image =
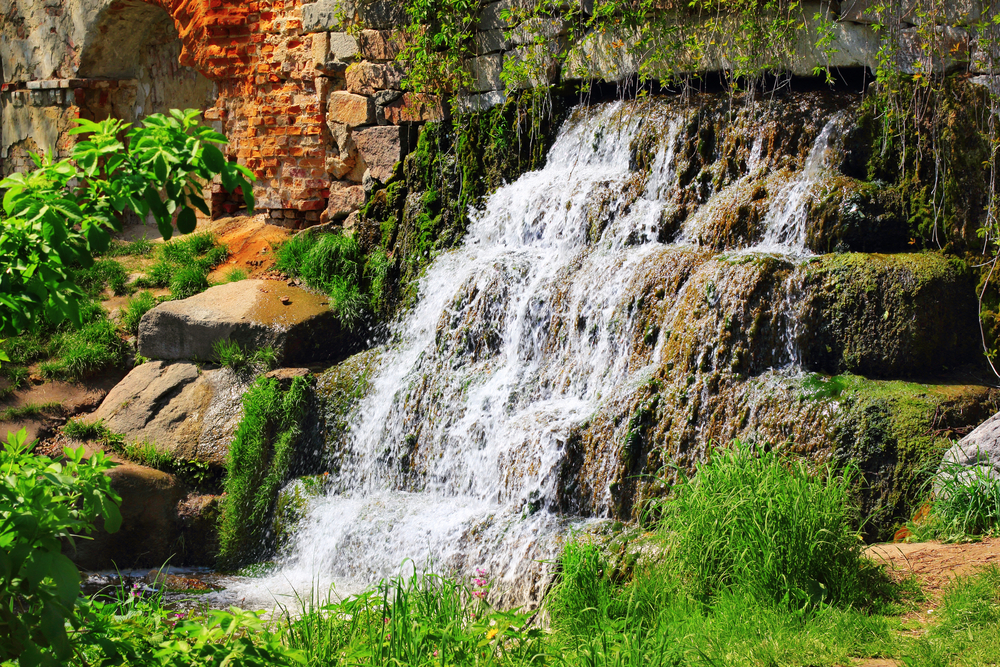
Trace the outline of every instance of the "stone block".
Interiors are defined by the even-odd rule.
[[[347,62],[360,58],[360,50],[357,39],[349,33],[345,32],[334,32],[329,34],[329,53],[336,61]]]
[[[375,101],[370,97],[355,94],[345,91],[335,91],[329,95],[327,103],[327,114],[328,122],[342,123],[349,128],[375,123]]]
[[[371,30],[367,29],[361,31],[359,38],[362,56],[367,59],[372,60],[391,61],[400,53],[403,47],[402,41],[398,36],[394,36],[392,32],[384,30]]]
[[[506,101],[506,95],[504,91],[491,91],[486,93],[468,94],[459,96],[456,103],[457,109],[462,112],[470,112],[483,111],[505,103]]]
[[[331,312],[326,298],[277,281],[246,280],[217,286],[191,298],[160,304],[141,319],[138,338],[138,354],[151,359],[174,360],[209,360],[214,358],[214,344],[226,340],[237,342],[244,349],[273,348],[279,360],[307,361],[335,355],[337,351],[328,345],[328,333],[340,331],[336,319]]]
[[[241,399],[249,383],[228,368],[200,370],[194,363],[153,361],[137,366],[111,391],[89,421],[101,420],[112,432],[123,434],[129,442],[147,442],[179,459],[200,461],[221,467],[225,465],[228,449],[241,420],[242,408]]]
[[[333,178],[338,180],[346,177],[350,174],[354,167],[356,162],[354,157],[349,156],[345,159],[339,156],[334,156],[326,158],[325,165],[326,170]]]
[[[964,437],[945,454],[935,480],[934,489],[939,497],[947,493],[948,483],[958,478],[965,486],[983,486],[985,491],[987,486],[1000,483],[1000,414],[996,414]]]
[[[483,92],[493,90],[502,90],[504,85],[500,76],[503,68],[503,54],[493,54],[469,59],[469,67],[473,80],[470,90],[476,92]]]
[[[372,63],[367,61],[352,65],[346,72],[346,86],[348,91],[357,94],[370,96],[382,90],[397,90],[401,89],[402,72],[394,66],[389,64]]]
[[[510,41],[504,36],[505,31],[501,29],[493,29],[474,33],[473,39],[475,55],[484,55],[499,52],[509,49],[511,45]]]
[[[405,129],[395,126],[375,126],[357,130],[352,133],[352,137],[356,145],[360,158],[370,171],[372,176],[380,181],[385,182],[391,176],[394,165],[405,156],[404,145],[405,138],[404,133]]]
[[[383,108],[383,116],[386,122],[396,125],[407,123],[416,123],[438,121],[444,119],[444,110],[440,99],[433,95],[413,93],[405,93],[400,97]]]
[[[353,3],[339,0],[319,0],[311,4],[302,5],[302,29],[306,32],[330,31],[334,29],[344,20],[353,18],[354,12]]]
[[[350,213],[359,209],[364,203],[365,196],[363,187],[359,185],[349,185],[344,183],[336,182],[331,185],[331,189],[327,207],[320,219],[321,223],[346,219]]]
[[[925,24],[945,26],[971,26],[982,18],[985,3],[978,0],[950,0],[943,2],[932,0],[904,0],[893,12],[904,25],[920,25]],[[841,6],[840,20],[864,24],[880,23],[877,7],[886,5],[882,0],[842,0]]]
[[[570,26],[569,22],[558,18],[546,18],[536,17],[525,21],[511,31],[510,40],[514,46],[520,46],[528,44],[536,44],[539,38],[546,40],[551,40],[567,34]]]
[[[945,26],[936,26],[930,30],[922,28],[912,28],[901,30],[899,34],[899,49],[897,55],[897,64],[902,72],[909,74],[941,74],[958,70],[969,63],[969,34],[963,29]]]

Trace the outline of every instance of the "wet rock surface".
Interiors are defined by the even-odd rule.
[[[169,360],[211,360],[215,358],[213,347],[219,341],[233,341],[245,349],[254,350],[271,346],[280,362],[292,362],[336,356],[342,352],[337,349],[338,337],[342,337],[338,321],[329,308],[328,298],[278,281],[245,280],[215,287],[188,299],[161,304],[146,314],[139,325],[138,353],[147,358]]]

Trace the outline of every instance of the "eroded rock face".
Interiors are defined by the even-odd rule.
[[[217,466],[224,465],[229,446],[242,416],[241,399],[248,385],[229,368],[200,370],[194,363],[154,361],[138,366],[114,388],[89,420],[102,420],[111,431],[124,435],[129,442],[145,442],[154,444],[159,451],[168,452],[181,460],[197,460]]]
[[[168,360],[210,360],[216,358],[212,347],[219,341],[230,340],[249,350],[272,347],[280,361],[303,361],[337,356],[348,339],[340,327],[339,322],[329,308],[327,297],[276,281],[247,280],[214,287],[189,299],[164,303],[147,313],[139,324],[138,353],[146,358]]]

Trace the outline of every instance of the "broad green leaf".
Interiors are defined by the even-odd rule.
[[[183,207],[177,217],[177,229],[183,234],[189,234],[195,230],[197,222],[197,217],[193,209],[187,207]]]

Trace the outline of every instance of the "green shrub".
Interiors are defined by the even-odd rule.
[[[276,380],[260,378],[248,389],[243,399],[243,418],[230,447],[226,464],[225,498],[220,525],[220,542],[219,563],[224,568],[233,569],[266,553],[268,546],[265,538],[281,486],[287,481],[295,446],[302,433],[302,424],[309,402],[309,380],[299,377],[294,379],[289,391],[282,393]]]
[[[121,310],[121,323],[124,330],[132,336],[137,336],[139,327],[142,318],[146,313],[157,305],[157,300],[149,291],[143,291],[131,298]]]
[[[100,256],[113,257],[136,256],[147,256],[153,253],[154,244],[144,237],[130,242],[117,240],[113,240],[106,251],[94,253],[95,257]]]
[[[186,264],[207,253],[217,246],[215,236],[209,232],[200,232],[177,238],[160,246],[160,256],[162,260],[179,264]]]
[[[837,604],[866,604],[872,593],[866,589],[868,567],[865,563],[856,523],[858,514],[851,492],[854,474],[850,470],[840,477],[827,466],[812,474],[802,460],[783,459],[777,452],[761,452],[736,444],[731,450],[713,450],[710,461],[698,467],[696,476],[675,486],[673,499],[665,505],[663,528],[679,573],[697,599],[710,600],[727,590],[764,602],[795,608],[827,602]]]
[[[175,299],[185,299],[200,293],[208,289],[209,285],[207,278],[207,273],[201,266],[192,266],[179,269],[174,275],[170,283],[171,296]]]
[[[350,329],[356,326],[372,304],[372,299],[365,294],[365,258],[356,240],[352,237],[339,234],[302,234],[292,238],[278,249],[276,266],[282,272],[302,278],[309,286],[326,292],[330,297],[331,308],[338,316],[344,326]],[[388,257],[385,261],[375,260],[369,271],[372,281],[377,281],[381,293],[388,268]]]
[[[96,298],[108,287],[117,297],[127,293],[128,275],[123,266],[113,259],[96,261],[90,269],[80,269],[76,271],[75,279],[78,286],[82,288],[86,294],[92,298]]]
[[[959,463],[942,463],[937,476],[932,479],[936,485],[929,514],[924,520],[910,523],[908,527],[920,540],[939,539],[945,541],[961,540],[990,533],[1000,527],[1000,482],[989,467],[982,465],[967,468]]]
[[[62,404],[55,402],[49,402],[42,404],[29,404],[19,407],[12,407],[0,410],[0,422],[12,422],[36,417],[47,414],[60,414],[64,410]]]
[[[549,665],[545,655],[544,632],[530,623],[530,613],[495,611],[479,597],[479,592],[468,581],[458,578],[446,578],[431,574],[415,574],[409,577],[396,577],[383,581],[365,593],[345,600],[325,601],[314,597],[300,601],[305,613],[294,615],[286,612],[282,635],[288,645],[303,652],[311,665],[442,665],[490,667],[501,665]]]
[[[63,552],[64,543],[72,545],[75,538],[93,531],[93,520],[102,515],[104,519],[104,530],[114,533],[122,521],[117,504],[121,499],[111,489],[109,477],[103,473],[114,466],[100,451],[85,459],[85,448],[65,449],[60,462],[34,454],[23,430],[9,438],[6,447],[0,447],[0,468],[5,472],[0,484],[0,625],[0,662],[17,659],[22,666],[63,663],[73,655],[73,648],[67,630],[80,627],[81,616],[78,612],[80,595],[80,573],[73,563]]]
[[[175,266],[164,260],[160,260],[152,265],[145,276],[138,279],[135,283],[136,287],[147,288],[161,288],[169,286],[176,270]]]

